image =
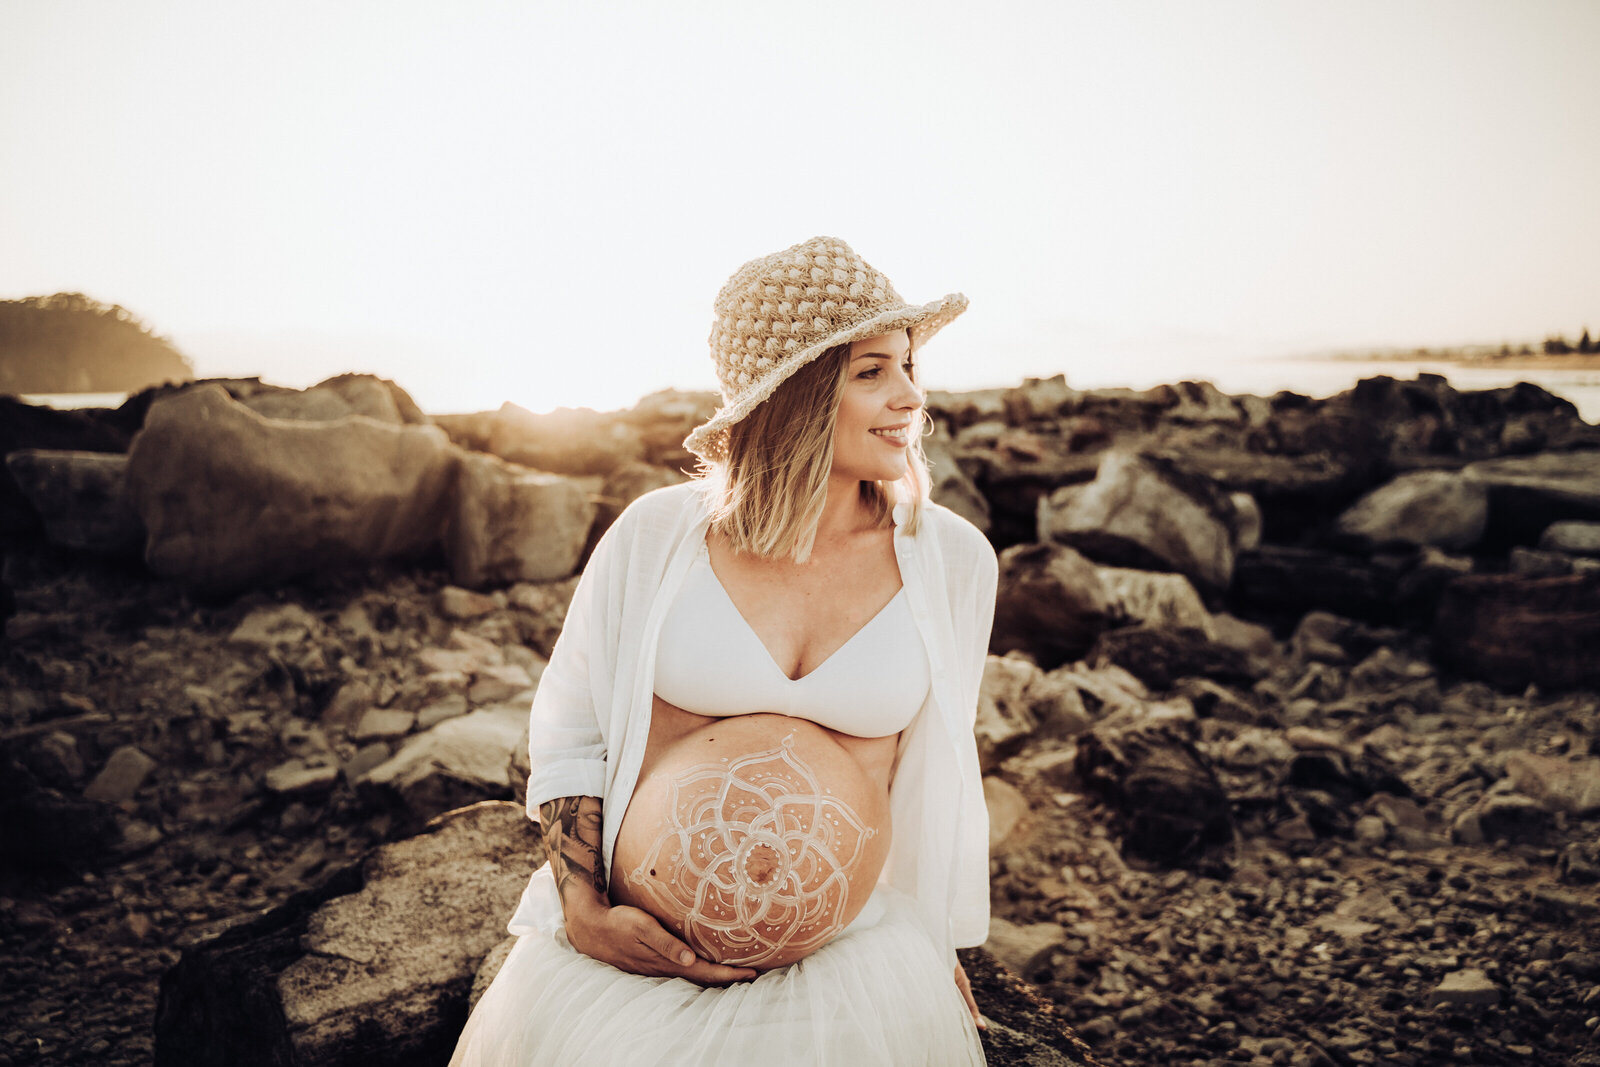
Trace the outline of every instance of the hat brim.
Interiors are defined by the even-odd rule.
[[[826,351],[836,346],[902,329],[909,329],[913,353],[967,308],[968,300],[963,294],[953,293],[931,303],[884,308],[865,320],[841,329],[782,361],[760,384],[719,409],[710,420],[693,430],[682,443],[686,449],[708,463],[726,459],[729,430],[769,397],[788,378]]]

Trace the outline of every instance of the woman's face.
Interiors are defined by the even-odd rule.
[[[853,342],[850,347],[848,375],[839,404],[834,437],[833,474],[853,481],[876,480],[893,481],[905,475],[910,437],[921,429],[917,414],[924,399],[914,380],[909,336],[905,329]]]

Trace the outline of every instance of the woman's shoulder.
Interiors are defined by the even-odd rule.
[[[941,504],[925,499],[922,508],[921,522],[924,531],[931,535],[943,553],[959,555],[964,558],[993,560],[995,556],[994,548],[984,533],[969,520]]]
[[[654,489],[642,494],[627,505],[618,517],[615,524],[623,532],[634,534],[642,532],[657,532],[695,521],[706,512],[705,487],[701,479],[691,479],[687,481]]]

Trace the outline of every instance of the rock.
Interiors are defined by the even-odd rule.
[[[1475,546],[1483,535],[1488,515],[1488,489],[1484,484],[1449,471],[1419,471],[1401,475],[1362,498],[1337,518],[1335,529],[1339,535],[1369,550],[1397,544],[1430,545],[1458,552]]]
[[[509,462],[543,471],[572,475],[606,475],[626,463],[643,459],[644,450],[640,430],[611,416],[586,409],[559,409],[548,414],[537,415],[508,401],[495,413],[490,424],[488,451]]]
[[[1582,556],[1600,557],[1600,522],[1563,521],[1553,523],[1544,530],[1539,539],[1538,546],[1544,550]]]
[[[599,490],[594,517],[588,531],[582,557],[586,561],[599,539],[628,505],[649,491],[685,481],[687,476],[677,469],[650,463],[628,462],[619,466],[607,475]]]
[[[586,491],[567,478],[514,466],[492,456],[462,452],[452,513],[444,531],[444,543],[453,581],[471,587],[564,578],[574,573],[583,552],[596,508]]]
[[[1431,548],[1366,557],[1317,549],[1264,544],[1257,549],[1239,554],[1229,595],[1230,605],[1288,621],[1318,609],[1353,618],[1386,622],[1431,618],[1440,590],[1448,580],[1470,568],[1470,562],[1443,556]]]
[[[1199,630],[1209,638],[1214,635],[1212,618],[1192,584],[1183,575],[1110,567],[1097,567],[1096,572],[1106,593],[1110,609],[1114,616],[1139,625],[1154,627],[1186,627]]]
[[[1066,936],[1067,930],[1058,923],[1046,922],[1019,925],[994,916],[990,921],[989,936],[983,947],[1013,973],[1028,980],[1036,978],[1038,965],[1048,963],[1049,953],[1061,945]]]
[[[491,949],[475,972],[467,1004],[468,1016],[475,1009],[479,1001],[501,969],[518,940],[517,936],[508,936],[498,943]]]
[[[1226,590],[1231,582],[1235,558],[1233,505],[1210,481],[1186,473],[1172,464],[1125,452],[1113,451],[1103,454],[1095,481],[1064,493],[1059,490],[1040,506],[1038,539],[1069,545],[1096,561],[1149,570],[1175,571],[1188,577],[1209,594]]]
[[[406,396],[395,384],[370,375],[347,374],[332,378],[304,390],[262,386],[248,392],[241,391],[234,397],[238,402],[264,417],[279,420],[325,422],[360,415],[386,424],[399,425],[405,422],[422,422],[424,418],[403,419],[396,395]]]
[[[1485,841],[1521,842],[1541,840],[1553,824],[1552,816],[1538,802],[1530,798],[1514,795],[1488,795],[1472,810],[1477,830]],[[1459,823],[1455,829],[1463,840],[1470,837],[1473,827],[1469,824],[1463,828]]]
[[[503,919],[512,912],[541,851],[532,823],[516,805],[503,803],[476,805],[438,820],[422,835],[379,848],[354,869],[214,939],[186,949],[176,966],[163,977],[155,1025],[155,1062],[162,1067],[252,1067],[276,1063],[320,1067],[366,1062],[401,1063],[445,1062],[458,1036],[475,970],[503,936]]]
[[[1054,544],[1017,545],[1001,553],[995,619],[990,645],[991,651],[1002,654],[1011,650],[1026,652],[1047,670],[1084,654],[1110,620],[1110,603],[1094,569],[1077,551]]]
[[[361,782],[370,771],[388,760],[391,754],[390,746],[385,741],[372,741],[360,747],[347,762],[339,768],[348,783],[355,784]]]
[[[87,869],[106,862],[121,835],[110,807],[103,803],[62,792],[39,781],[27,768],[12,762],[4,749],[0,749],[0,838],[0,861],[8,871],[24,872]]]
[[[534,687],[534,681],[527,670],[520,666],[508,665],[485,667],[479,672],[468,693],[468,701],[475,705],[498,703],[509,700]]]
[[[1078,740],[1077,771],[1088,787],[1106,799],[1118,812],[1126,826],[1122,847],[1125,854],[1169,866],[1179,865],[1195,859],[1205,848],[1230,841],[1233,833],[1231,806],[1208,760],[1181,730],[1162,721],[1122,724],[1105,721]]]
[[[1506,575],[1469,575],[1454,579],[1445,588],[1433,625],[1433,650],[1444,665],[1470,676],[1519,691],[1532,682],[1546,689],[1595,688],[1600,685],[1600,657],[1593,651],[1600,647],[1600,573],[1528,580]]]
[[[301,759],[291,759],[268,770],[265,775],[264,784],[269,792],[292,799],[299,799],[326,794],[337,783],[340,772],[336,764],[309,765]]]
[[[1227,494],[1234,512],[1233,528],[1236,551],[1248,551],[1256,548],[1261,544],[1264,526],[1264,517],[1259,503],[1249,493],[1235,492]]]
[[[364,714],[374,706],[376,697],[369,683],[363,680],[357,679],[346,682],[338,688],[323,709],[319,721],[327,728],[347,728],[357,723]]]
[[[1018,747],[1039,725],[1025,697],[1029,684],[1043,672],[1025,659],[990,655],[986,662],[978,700],[975,727],[981,767],[990,771]]]
[[[465,620],[479,617],[499,610],[501,604],[492,596],[455,586],[447,586],[440,591],[438,599],[438,611],[447,618],[458,620]]]
[[[574,578],[560,582],[538,583],[517,583],[508,592],[509,604],[518,611],[518,624],[525,644],[548,657],[561,630],[570,601],[578,579]]]
[[[1352,832],[1355,839],[1365,845],[1374,846],[1381,844],[1388,837],[1388,828],[1383,819],[1375,815],[1366,815],[1360,817],[1355,821]]]
[[[412,712],[396,709],[371,708],[365,712],[350,734],[352,740],[358,742],[398,738],[409,734],[416,723],[416,715]]]
[[[154,402],[131,448],[128,470],[129,493],[148,533],[144,560],[153,572],[210,593],[225,593],[314,571],[418,554],[436,542],[455,463],[444,433],[432,427],[387,425],[357,417],[317,423],[295,423],[264,418],[229,399],[221,388],[211,384]]]
[[[1093,666],[1100,667],[1113,664],[1128,671],[1152,690],[1169,690],[1183,677],[1204,677],[1233,684],[1251,684],[1256,677],[1246,657],[1233,649],[1211,642],[1201,630],[1183,627],[1132,626],[1102,633],[1085,659]]]
[[[459,693],[453,693],[442,697],[419,710],[417,714],[416,726],[417,730],[427,730],[443,721],[465,714],[469,708],[467,697]]]
[[[1091,719],[1102,719],[1118,714],[1138,714],[1144,711],[1149,692],[1139,680],[1121,667],[1109,665],[1092,668],[1082,663],[1073,663],[1047,673],[1052,687],[1065,687],[1076,691],[1076,703],[1083,708]]]
[[[527,708],[518,706],[496,706],[448,720],[423,733],[407,739],[391,759],[366,774],[364,785],[399,801],[412,824],[418,825],[447,810],[487,799],[505,799],[512,795],[509,769],[517,746],[526,744]]]
[[[1588,450],[1491,459],[1470,464],[1463,469],[1464,476],[1487,487],[1489,494],[1489,540],[1494,543],[1531,544],[1553,523],[1565,520],[1600,521],[1600,451]]]
[[[156,761],[135,746],[123,745],[112,752],[106,763],[84,790],[83,795],[87,800],[115,804],[132,798],[157,765]]]
[[[253,610],[229,633],[229,643],[265,649],[304,645],[312,634],[320,630],[320,622],[299,604],[287,603],[280,605],[265,606]]]
[[[17,486],[42,521],[45,535],[51,543],[72,549],[113,556],[140,556],[144,547],[144,528],[126,492],[127,456],[83,451],[22,449],[5,455],[5,464]]]
[[[932,500],[950,509],[986,533],[990,530],[989,504],[986,498],[958,463],[950,439],[941,430],[923,441],[924,453],[928,461],[931,479],[930,495]]]
[[[994,776],[986,776],[983,780],[984,796],[989,816],[989,841],[991,853],[995,852],[1011,835],[1030,810],[1028,799],[1017,789],[1002,779]]]
[[[1439,1007],[1492,1006],[1498,1004],[1501,998],[1500,990],[1481,969],[1471,968],[1447,973],[1429,995],[1425,1006],[1432,1008]]]
[[[1574,572],[1574,558],[1564,553],[1531,549],[1521,546],[1514,546],[1508,555],[1506,572],[1524,578],[1562,577]]]
[[[1600,812],[1600,759],[1574,760],[1557,759],[1521,750],[1508,753],[1505,762],[1506,772],[1520,792],[1538,801],[1549,811],[1570,813],[1581,817]]]
[[[1077,1035],[1062,1020],[1051,1004],[1002,966],[983,948],[959,949],[958,956],[988,1026],[980,1034],[987,1062],[998,1067],[1099,1067],[1100,1063]]]

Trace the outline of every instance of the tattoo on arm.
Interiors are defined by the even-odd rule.
[[[598,797],[565,797],[540,804],[541,832],[560,896],[565,904],[568,883],[589,886],[603,899],[607,892],[606,876],[601,854],[602,802]]]

